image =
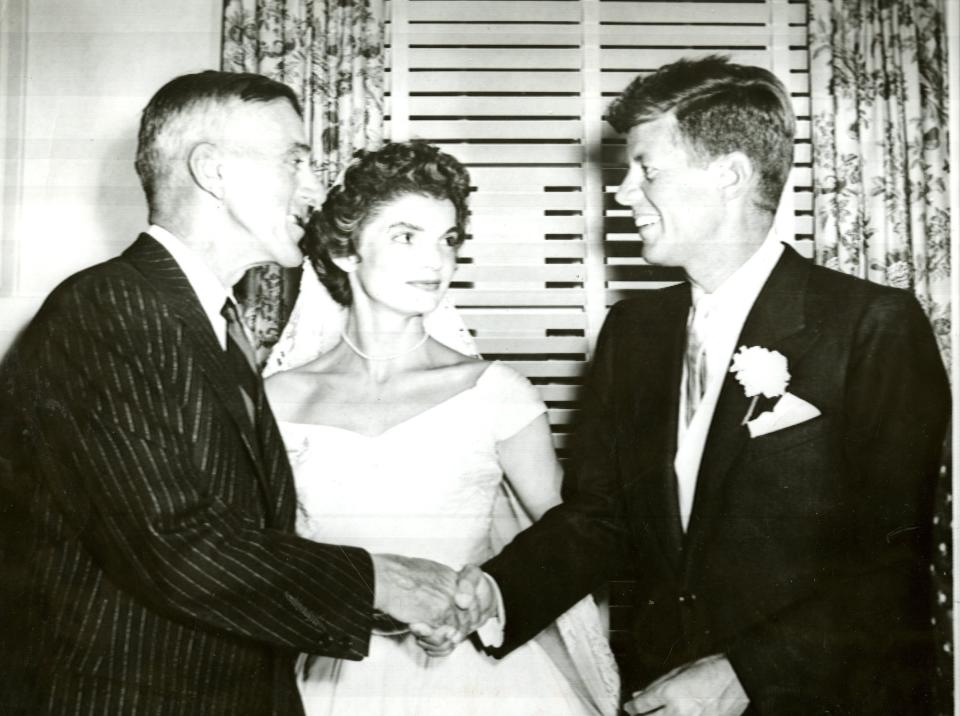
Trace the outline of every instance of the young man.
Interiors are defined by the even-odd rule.
[[[495,578],[503,597],[506,640],[500,654],[531,637],[583,594],[629,568],[638,580],[632,619],[634,646],[623,675],[630,714],[920,713],[928,709],[932,661],[928,562],[932,496],[947,418],[950,391],[929,324],[914,296],[814,266],[771,235],[774,216],[792,161],[795,120],[786,89],[769,71],[712,58],[678,61],[632,83],[609,109],[609,122],[627,136],[628,172],[616,199],[632,209],[647,262],[684,268],[688,281],[614,305],[602,330],[586,389],[578,447],[564,490],[564,501],[482,568]]]

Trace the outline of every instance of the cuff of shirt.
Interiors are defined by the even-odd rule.
[[[496,580],[490,575],[484,572],[483,575],[494,594],[496,602],[496,613],[477,629],[476,633],[482,645],[486,647],[501,647],[504,640],[505,618],[505,610],[502,595]]]

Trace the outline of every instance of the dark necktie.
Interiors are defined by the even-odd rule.
[[[262,382],[258,372],[255,355],[242,327],[236,307],[233,301],[228,298],[221,311],[227,325],[226,350],[227,362],[237,378],[246,409],[251,422],[256,426],[257,407],[262,389]]]

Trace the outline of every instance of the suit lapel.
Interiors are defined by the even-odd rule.
[[[658,291],[660,300],[650,306],[650,312],[637,316],[638,324],[622,332],[633,339],[625,355],[631,365],[624,374],[634,375],[635,384],[623,392],[630,405],[630,428],[625,444],[634,444],[634,450],[623,472],[638,483],[635,493],[638,497],[630,510],[656,534],[662,552],[673,569],[679,568],[682,552],[682,530],[673,460],[676,449],[679,387],[681,375],[686,322],[691,300],[688,283]]]
[[[141,234],[135,243],[124,252],[123,257],[129,261],[165,296],[172,311],[183,325],[185,333],[194,349],[197,366],[226,408],[239,433],[241,441],[255,468],[262,500],[267,513],[274,518],[278,503],[270,496],[279,493],[270,483],[270,463],[266,461],[261,445],[262,440],[252,425],[237,384],[225,368],[224,353],[191,285],[177,263],[161,244],[147,234]],[[264,415],[274,423],[268,408]]]
[[[294,480],[284,444],[264,390],[260,391],[257,409],[259,419],[257,424],[264,465],[266,471],[265,478],[270,487],[268,498],[272,503],[272,508],[276,526],[282,529],[293,529],[295,525],[296,507]]]
[[[736,350],[741,346],[758,346],[778,351],[787,357],[789,367],[793,368],[816,337],[818,331],[816,326],[808,326],[806,318],[806,288],[810,265],[791,248],[787,247],[758,296],[749,314],[736,344]],[[742,422],[751,404],[734,375],[728,372],[725,377],[708,434],[700,465],[693,509],[687,535],[688,552],[686,556],[687,568],[692,564],[719,516],[724,482],[734,461],[746,445],[750,434]]]

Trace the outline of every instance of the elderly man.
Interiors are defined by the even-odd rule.
[[[0,375],[3,399],[0,460],[5,501],[1,712],[12,713],[294,714],[301,712],[292,659],[299,651],[360,660],[366,653],[376,609],[405,622],[438,622],[450,610],[456,574],[436,564],[311,542],[293,535],[296,500],[289,465],[229,289],[249,267],[268,262],[298,266],[302,222],[317,196],[299,105],[290,88],[258,75],[206,72],[176,78],[159,90],[143,111],[136,165],[148,199],[151,225],[121,256],[70,277],[53,292],[12,350]]]
[[[928,710],[932,652],[928,561],[931,500],[945,428],[950,392],[929,323],[913,295],[814,266],[771,235],[775,212],[792,163],[795,120],[787,91],[769,71],[710,57],[674,63],[632,83],[610,107],[609,122],[626,135],[628,171],[616,199],[631,208],[648,263],[683,268],[687,282],[618,303],[606,319],[585,388],[584,409],[575,456],[564,487],[564,501],[483,567],[501,590],[506,638],[499,654],[530,638],[578,598],[613,575],[633,572],[639,584],[631,606],[634,649],[624,664],[630,714],[917,714]],[[486,614],[492,610],[490,594],[479,592]]]

